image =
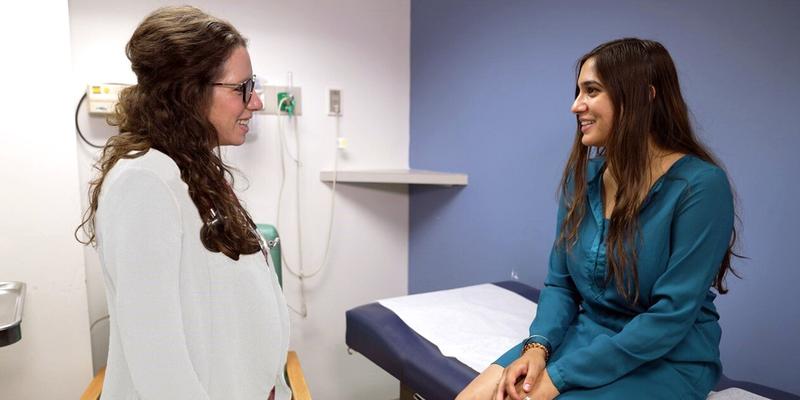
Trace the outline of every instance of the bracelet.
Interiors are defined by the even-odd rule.
[[[540,335],[531,335],[527,340],[526,338],[526,343],[530,341],[535,340],[544,345],[550,350],[552,347],[548,338],[544,336]]]
[[[522,355],[523,355],[529,350],[533,348],[537,348],[543,350],[543,351],[545,355],[544,357],[546,362],[548,361],[550,356],[550,352],[546,346],[540,343],[534,342],[529,342],[523,346]]]

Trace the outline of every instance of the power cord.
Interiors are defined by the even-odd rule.
[[[88,145],[94,148],[101,149],[105,146],[95,144],[89,141],[83,134],[80,128],[78,120],[79,111],[81,106],[87,97],[85,92],[80,99],[77,105],[75,110],[74,121],[76,131],[78,135],[82,140],[84,142]]]
[[[301,308],[299,312],[289,305],[291,310],[306,319],[308,313],[305,296],[305,280],[319,274],[329,262],[330,249],[332,241],[332,230],[335,211],[336,186],[338,175],[338,145],[334,147],[334,178],[332,183],[331,202],[325,250],[321,264],[310,273],[304,273],[304,267],[302,242],[301,199],[300,181],[302,166],[300,159],[300,143],[297,133],[296,119],[288,108],[287,114],[295,135],[296,150],[297,158],[293,157],[289,150],[281,122],[281,116],[278,114],[278,131],[281,147],[292,160],[296,166],[295,180],[296,186],[296,217],[298,241],[298,271],[292,268],[286,257],[286,252],[282,252],[282,261],[288,272],[298,278],[300,282]],[[281,155],[281,180],[278,197],[276,224],[280,226],[281,206],[286,177],[285,158],[282,150]],[[336,113],[336,134],[335,141],[337,145],[340,137],[340,113]],[[278,113],[288,101],[293,101],[290,95],[281,99],[278,105]]]

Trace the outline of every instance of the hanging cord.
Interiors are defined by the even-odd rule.
[[[321,264],[311,273],[304,273],[303,269],[302,257],[300,263],[301,268],[299,274],[295,274],[299,277],[310,278],[320,273],[327,264],[329,259],[329,252],[332,240],[332,230],[335,211],[335,198],[338,168],[338,147],[334,145],[334,176],[332,184],[331,198],[326,245]],[[340,116],[336,115],[336,132],[335,143],[337,143],[340,136]],[[298,230],[298,235],[300,235],[299,231],[300,223],[300,211],[299,180],[298,182],[298,202],[297,206]],[[302,255],[302,240],[298,240],[298,244]],[[298,148],[298,156],[299,154],[299,147]],[[291,273],[295,272],[290,270]]]
[[[88,145],[94,148],[101,149],[105,147],[103,146],[94,144],[87,139],[83,134],[80,128],[78,120],[79,111],[81,106],[87,97],[87,94],[84,92],[77,105],[75,110],[74,121],[76,131],[78,135],[82,140],[84,142]]]
[[[279,189],[275,222],[276,226],[280,231],[280,222],[282,199],[286,179],[285,154],[289,154],[289,156],[299,169],[299,160],[292,156],[288,148],[287,141],[284,134],[281,120],[280,109],[290,100],[289,97],[284,97],[279,103],[277,107],[278,129],[278,134],[281,146],[280,157],[280,161],[281,175]],[[301,308],[299,311],[287,302],[287,305],[290,310],[303,318],[307,318],[307,308],[305,298],[305,286],[302,277],[299,277],[300,281]],[[281,257],[282,263],[290,273],[297,276],[289,266],[286,259],[285,252],[281,252]]]
[[[281,146],[286,153],[289,157],[294,163],[299,165],[299,154],[296,156],[292,155],[292,154],[289,150],[286,138],[283,132],[280,111],[291,99],[290,97],[285,97],[278,103],[278,129],[280,137]],[[292,115],[291,113],[286,112],[291,120]]]
[[[288,117],[294,132],[297,158],[292,157],[288,149],[287,141],[284,133],[279,114],[278,119],[279,138],[281,142],[281,147],[292,159],[296,167],[295,179],[296,189],[296,219],[298,235],[298,270],[292,268],[286,257],[286,252],[282,252],[282,261],[288,272],[298,278],[300,282],[301,312],[289,307],[303,318],[307,317],[307,305],[305,295],[305,280],[319,274],[329,262],[330,252],[333,237],[332,232],[335,209],[335,198],[338,173],[338,143],[340,135],[340,114],[336,114],[336,136],[334,140],[334,178],[332,183],[331,202],[327,233],[326,246],[321,264],[310,273],[304,273],[303,249],[302,244],[301,191],[300,187],[302,166],[300,159],[300,143],[298,135],[297,120],[290,113]],[[276,225],[280,225],[281,205],[286,178],[285,159],[283,152],[281,152],[281,180],[278,198]],[[290,99],[285,97],[278,105],[278,111]]]
[[[280,230],[280,221],[282,198],[286,179],[285,154],[289,154],[295,164],[300,164],[296,158],[292,157],[288,149],[284,135],[281,122],[280,110],[285,104],[288,98],[283,98],[278,105],[278,134],[281,146],[280,157],[280,161],[281,175],[279,189],[275,222],[276,227]],[[287,305],[290,310],[303,318],[307,318],[307,309],[305,301],[304,284],[301,279],[300,285],[301,297],[301,310],[299,311],[289,304],[287,299]],[[285,252],[281,252],[281,256],[282,264],[290,271],[288,264],[286,263]]]
[[[282,255],[284,263],[290,273],[299,278],[310,278],[320,273],[329,261],[330,249],[332,241],[332,234],[333,220],[335,212],[335,196],[338,174],[338,149],[335,145],[334,160],[334,178],[332,183],[331,202],[328,224],[326,246],[322,263],[310,273],[304,273],[304,265],[302,257],[302,239],[301,229],[302,223],[300,209],[301,202],[300,189],[300,177],[301,163],[297,162],[298,170],[296,176],[296,183],[298,195],[296,198],[298,233],[298,246],[299,250],[298,255],[299,267],[297,271],[292,269],[285,257],[285,253]],[[335,141],[337,144],[340,136],[340,116],[336,115],[336,134]],[[295,138],[298,142],[297,153],[299,157],[300,151],[299,143],[295,124]],[[285,177],[285,169],[282,171]]]
[[[110,315],[108,314],[105,315],[97,319],[93,322],[90,325],[90,333],[91,333],[97,324],[103,321],[108,320],[110,319]]]

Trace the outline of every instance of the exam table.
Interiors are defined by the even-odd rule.
[[[473,379],[477,376],[478,372],[454,358],[444,356],[435,345],[418,334],[391,310],[376,302],[354,308],[346,312],[346,343],[349,348],[363,355],[400,381],[400,400],[418,399],[431,400],[452,400]],[[708,400],[741,400],[766,398],[776,400],[800,400],[798,396],[775,389],[749,382],[735,381],[723,376],[715,389],[718,393],[712,393]],[[493,283],[499,287],[518,294],[534,302],[538,302],[539,290],[516,281]]]

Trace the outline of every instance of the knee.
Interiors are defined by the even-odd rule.
[[[455,400],[490,400],[494,393],[494,389],[497,385],[490,385],[485,382],[476,380],[472,382],[458,394]]]
[[[492,364],[457,395],[456,400],[490,400],[494,394],[495,390],[503,372],[503,368],[496,364]]]
[[[455,400],[480,400],[480,399],[477,392],[469,387],[467,387],[462,391],[458,394]]]
[[[456,398],[456,400],[490,400],[494,393],[494,385],[487,384],[487,381],[476,379],[460,392]]]

